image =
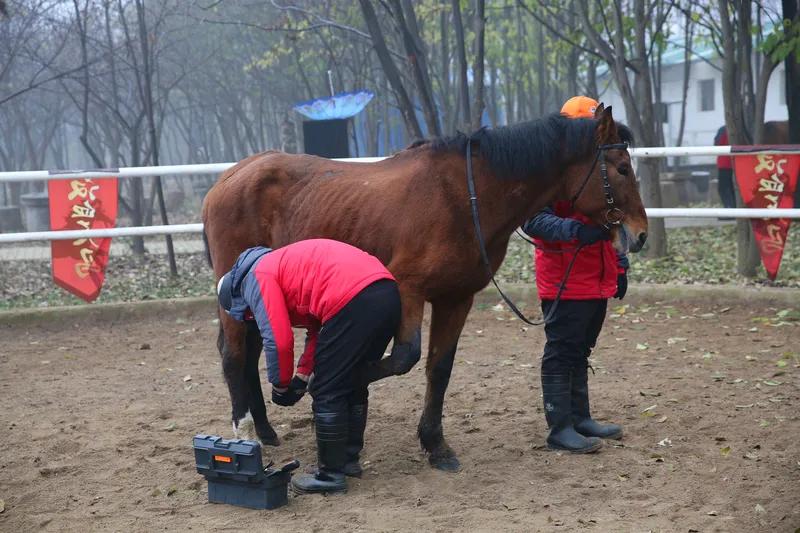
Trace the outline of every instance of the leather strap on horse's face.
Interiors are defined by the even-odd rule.
[[[600,161],[600,171],[606,203],[608,207],[605,214],[606,222],[605,227],[620,225],[624,215],[622,211],[616,207],[607,171],[607,166],[605,158],[605,151],[612,149],[628,149],[627,143],[616,143],[599,145],[595,157],[591,166],[579,189],[573,196],[570,201],[573,209],[576,201],[582,193],[591,177],[598,160]]]

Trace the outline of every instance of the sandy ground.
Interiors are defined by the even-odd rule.
[[[364,479],[351,481],[347,495],[290,497],[290,505],[275,511],[255,511],[207,503],[206,483],[195,471],[190,442],[196,432],[230,436],[229,403],[214,344],[216,328],[212,311],[160,314],[125,320],[114,318],[93,323],[67,316],[22,324],[0,324],[0,531],[62,530],[103,531],[208,530],[330,531],[749,531],[794,532],[800,525],[800,326],[782,322],[776,309],[749,302],[668,305],[635,298],[609,318],[593,363],[597,373],[591,380],[596,416],[624,423],[626,439],[587,457],[547,452],[537,367],[544,337],[540,328],[526,328],[490,304],[478,305],[467,323],[446,403],[445,431],[462,462],[462,472],[453,475],[430,469],[414,436],[424,391],[423,364],[406,376],[373,385]],[[292,409],[268,409],[284,444],[264,452],[278,461],[297,456],[305,465],[315,459],[308,398]]]

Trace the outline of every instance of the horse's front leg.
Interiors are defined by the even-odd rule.
[[[407,289],[400,285],[401,305],[401,319],[398,331],[395,335],[391,352],[389,356],[372,365],[367,368],[367,381],[371,382],[391,376],[406,374],[414,367],[421,357],[421,325],[424,308],[424,298],[416,291]]]
[[[276,446],[280,445],[280,440],[269,422],[260,380],[259,367],[260,358],[263,346],[263,340],[255,322],[248,322],[247,325],[245,378],[248,388],[248,404],[258,438],[262,444]]]
[[[220,312],[220,330],[217,344],[222,358],[223,374],[230,393],[232,408],[231,416],[234,433],[237,438],[253,439],[258,438],[265,444],[277,445],[277,436],[268,421],[262,395],[252,400],[260,401],[260,408],[252,409],[251,403],[253,380],[258,384],[260,394],[260,386],[258,372],[258,361],[260,350],[260,339],[256,350],[253,354],[253,341],[248,342],[248,338],[252,337],[252,333],[248,334],[248,326],[231,318],[225,312]]]
[[[448,386],[457,347],[457,343],[473,301],[473,296],[454,302],[439,300],[433,302],[428,356],[426,369],[427,385],[424,408],[418,427],[418,434],[422,447],[429,455],[429,464],[438,469],[451,472],[459,471],[460,465],[455,453],[446,442],[443,434],[442,421],[443,400]]]

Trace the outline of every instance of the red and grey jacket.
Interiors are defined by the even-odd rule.
[[[581,214],[573,211],[569,202],[558,202],[551,208],[547,208],[539,212],[522,227],[526,234],[534,238],[536,246],[535,259],[536,281],[539,298],[543,300],[551,300],[555,298],[567,268],[579,244],[576,237],[578,229],[584,224],[591,224],[590,220]],[[606,299],[613,297],[617,290],[617,275],[626,271],[629,265],[627,258],[624,254],[618,254],[610,241],[600,241],[593,244],[584,246],[580,251],[567,280],[560,299],[571,300]]]
[[[353,246],[333,240],[315,239],[298,242],[273,251],[263,247],[251,248],[242,253],[230,272],[231,303],[229,313],[235,319],[244,320],[249,309],[262,335],[269,383],[282,387],[287,386],[294,373],[294,341],[292,327],[302,327],[308,330],[305,350],[298,362],[297,373],[309,376],[313,370],[317,337],[322,325],[335,315],[362,290],[375,281],[394,278],[378,259]]]

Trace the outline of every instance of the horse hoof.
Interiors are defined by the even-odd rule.
[[[432,456],[428,459],[431,466],[439,470],[450,473],[454,473],[460,471],[461,466],[459,461],[455,455],[445,457],[436,457]]]
[[[268,446],[277,446],[276,447],[280,445],[280,440],[276,433],[271,436],[259,436],[259,440],[263,446]]]

